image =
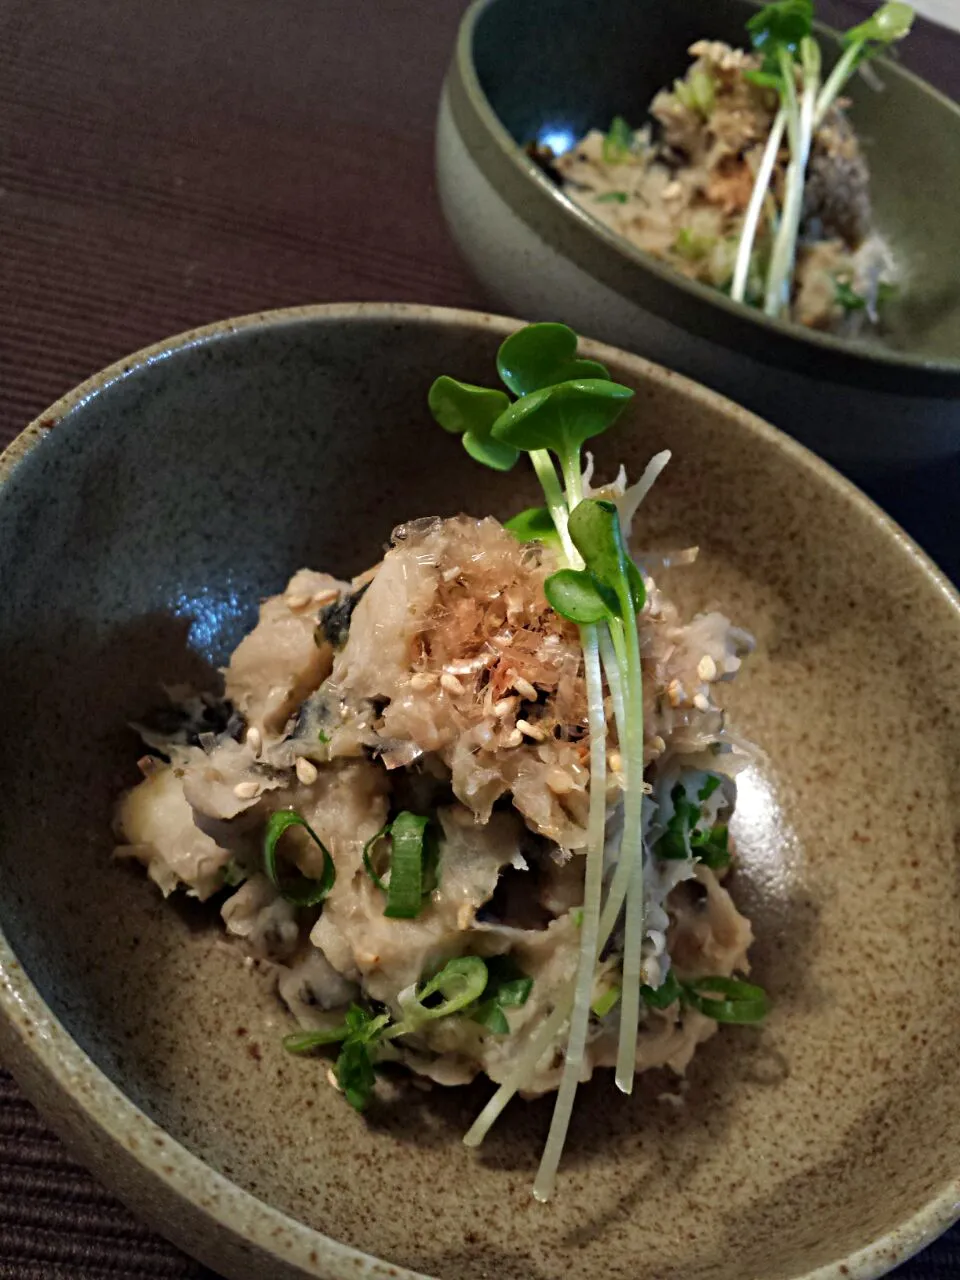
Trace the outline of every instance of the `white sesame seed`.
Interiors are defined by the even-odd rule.
[[[517,705],[518,699],[514,697],[504,697],[493,704],[491,709],[492,713],[496,718],[500,719],[504,718],[513,712]]]
[[[250,780],[241,782],[235,785],[233,789],[234,795],[239,799],[252,799],[259,793],[259,785],[257,781]]]
[[[512,683],[513,687],[521,697],[527,700],[536,700],[538,695],[535,687],[527,680],[521,676],[513,674]]]
[[[575,787],[574,780],[563,769],[553,768],[546,773],[546,782],[549,789],[555,794],[560,795],[569,794]]]
[[[252,726],[247,730],[246,741],[248,746],[257,754],[262,746],[262,736],[260,731],[256,726]]]
[[[662,736],[656,734],[651,741],[651,748],[659,754],[663,754],[666,749],[666,743]]]
[[[523,719],[518,719],[516,726],[517,730],[523,735],[535,741],[539,742],[544,741],[547,736],[545,732],[539,725],[535,725]]]
[[[338,1092],[340,1092],[340,1086],[334,1071],[333,1068],[328,1068],[326,1074],[326,1079],[331,1087]]]
[[[680,197],[683,193],[683,189],[682,184],[678,181],[674,181],[667,184],[662,191],[662,198],[670,200]]]
[[[707,654],[700,659],[698,664],[697,671],[700,680],[708,683],[714,681],[717,675],[717,666],[715,661],[711,655]]]
[[[505,735],[501,741],[504,748],[514,748],[520,745],[523,740],[523,734],[519,728],[516,728]]]
[[[655,989],[661,985],[662,975],[661,967],[657,959],[653,957],[649,957],[643,962],[642,969],[643,979],[645,984]]]
[[[317,606],[325,606],[337,600],[339,596],[339,591],[337,587],[321,589],[313,595],[313,603]]]
[[[298,757],[295,766],[295,770],[298,780],[305,785],[310,785],[316,781],[318,776],[318,769],[312,762],[304,757]]]
[[[674,679],[669,682],[666,691],[667,697],[672,707],[678,707],[685,701],[685,693],[681,683],[678,679]]]
[[[310,596],[299,594],[290,594],[285,597],[285,602],[288,608],[295,611],[305,608],[310,602]]]
[[[417,672],[411,677],[410,682],[411,688],[417,691],[423,691],[430,687],[436,682],[437,678],[434,673],[424,672]]]
[[[707,712],[710,708],[710,702],[706,695],[702,693],[697,693],[693,699],[693,704],[696,709],[702,712]]]
[[[462,572],[460,565],[456,565],[446,570],[441,575],[442,579],[446,584],[456,579]]]
[[[607,759],[609,769],[613,772],[617,773],[622,771],[623,765],[622,757],[619,751],[609,751]]]
[[[440,685],[447,692],[455,695],[463,693],[464,689],[462,682],[453,674],[446,672],[440,676]]]

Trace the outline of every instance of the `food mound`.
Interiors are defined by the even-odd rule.
[[[872,210],[868,164],[838,88],[865,58],[906,33],[912,13],[904,4],[892,3],[847,36],[848,63],[844,74],[821,78],[819,47],[809,33],[813,6],[803,0],[782,0],[757,14],[750,24],[755,50],[747,52],[717,41],[700,40],[689,49],[693,60],[684,77],[657,94],[650,107],[653,123],[635,131],[619,116],[607,134],[594,129],[563,155],[534,151],[573,201],[633,244],[690,278],[724,291],[733,298],[808,327],[853,337],[875,331],[898,284],[892,253],[877,230]]]
[[[582,533],[586,515],[626,531],[665,455],[638,482],[591,487],[592,463],[575,473],[573,507],[525,513],[507,528],[491,517],[418,518],[396,529],[381,563],[351,583],[304,568],[261,606],[258,624],[232,653],[220,698],[173,690],[176,707],[140,730],[151,752],[139,762],[144,779],[121,797],[115,814],[121,856],[138,859],[161,889],[217,901],[225,930],[275,970],[278,992],[301,1028],[286,1039],[293,1052],[335,1053],[331,1079],[360,1110],[372,1099],[380,1064],[397,1063],[439,1084],[462,1084],[482,1072],[501,1087],[469,1137],[478,1142],[514,1092],[534,1096],[588,1079],[597,1067],[617,1066],[621,1087],[631,1087],[634,1071],[666,1066],[680,1073],[720,1021],[758,1021],[766,1008],[762,991],[734,976],[747,972],[751,930],[724,884],[734,853],[729,837],[738,770],[747,758],[728,730],[715,692],[738,672],[751,639],[717,612],[684,621],[644,567],[621,558],[621,588],[590,555],[602,536]],[[481,391],[447,379],[430,402],[442,424],[450,426],[450,405]],[[575,384],[602,399],[618,388],[604,376],[552,384],[537,411]],[[520,354],[570,331],[547,325],[519,331]],[[496,438],[475,415],[472,453],[496,452]],[[592,589],[606,620],[581,621]],[[566,1066],[574,1035],[579,1036],[575,1070]]]

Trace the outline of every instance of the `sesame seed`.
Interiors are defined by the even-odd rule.
[[[519,728],[515,728],[506,734],[501,741],[504,748],[514,748],[520,745],[523,740],[523,734]]]
[[[576,787],[573,778],[563,770],[558,768],[553,768],[546,773],[546,782],[549,789],[555,794],[560,795],[568,794]]]
[[[520,696],[527,700],[536,700],[538,695],[535,687],[527,680],[521,676],[513,674],[512,683],[513,687]]]
[[[711,655],[707,654],[700,659],[698,664],[697,671],[700,680],[708,683],[714,681],[717,675],[717,666],[715,661]]]
[[[241,782],[235,785],[233,789],[234,795],[239,799],[251,799],[258,795],[259,789],[259,785],[257,781],[250,780]]]
[[[417,691],[423,691],[430,687],[435,683],[437,678],[434,673],[424,672],[417,672],[411,677],[410,682],[411,688]]]
[[[513,712],[517,705],[518,699],[514,697],[504,697],[493,704],[491,709],[493,716],[499,719],[504,718]]]
[[[295,611],[305,608],[310,602],[310,596],[299,594],[290,594],[285,597],[285,602],[288,608]]]
[[[672,679],[669,683],[666,690],[667,697],[672,707],[678,707],[685,701],[685,693],[681,682],[677,679]]]
[[[463,693],[464,689],[462,682],[453,674],[445,672],[440,676],[440,685],[447,692],[455,695]]]
[[[326,1079],[331,1087],[338,1092],[340,1092],[340,1086],[334,1071],[333,1068],[328,1068],[326,1074]]]
[[[258,753],[262,744],[262,736],[260,731],[256,726],[252,726],[247,730],[246,742],[255,753]]]
[[[464,904],[458,909],[457,916],[457,925],[459,930],[464,931],[468,930],[471,926],[473,921],[473,907],[468,904]]]
[[[655,735],[650,744],[652,749],[659,754],[663,754],[666,749],[666,744],[664,739],[659,735]]]
[[[547,736],[545,732],[539,725],[535,725],[523,719],[518,719],[516,725],[517,730],[524,736],[538,742],[544,741]]]
[[[313,597],[313,603],[318,606],[324,606],[334,602],[339,596],[339,590],[334,587],[323,589],[315,593]]]
[[[682,184],[678,181],[673,181],[665,186],[662,191],[662,198],[670,200],[680,197],[683,192]]]
[[[696,709],[702,712],[707,712],[710,708],[710,702],[706,695],[702,693],[697,693],[693,699],[693,704]]]
[[[304,757],[298,757],[295,766],[295,770],[298,780],[305,785],[310,785],[316,781],[318,776],[318,769],[312,762]]]
[[[460,565],[456,565],[446,570],[441,575],[442,579],[446,584],[456,579],[462,572]]]

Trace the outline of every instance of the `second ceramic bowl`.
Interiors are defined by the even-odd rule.
[[[562,149],[592,127],[606,128],[615,113],[641,123],[654,93],[688,66],[687,47],[702,35],[743,45],[745,20],[756,8],[747,0],[608,0],[600,10],[588,0],[477,0],[464,18],[440,106],[437,151],[439,191],[450,229],[469,264],[499,307],[530,319],[556,318],[688,374],[749,406],[823,455],[865,477],[873,469],[960,452],[960,220],[944,216],[944,201],[960,180],[960,110],[917,78],[888,62],[881,65],[883,93],[858,82],[851,87],[852,114],[868,151],[877,223],[898,250],[911,283],[897,307],[899,317],[890,348],[854,344],[765,317],[673,272],[615,235],[565,197],[525,154],[524,145],[534,139]],[[837,41],[820,32],[829,61]]]

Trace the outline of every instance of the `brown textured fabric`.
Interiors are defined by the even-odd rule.
[[[437,96],[464,0],[202,0],[0,0],[0,446],[67,388],[119,356],[170,333],[224,316],[294,303],[389,298],[481,307],[484,301],[445,236],[433,188],[432,128]],[[137,1222],[68,1157],[6,1075],[0,1070],[0,1280],[208,1280],[211,1275]],[[941,474],[915,477],[913,507],[896,513],[955,575],[958,565],[946,497],[952,483]],[[922,22],[904,50],[904,61],[954,96],[960,96],[960,38]],[[899,1272],[903,1280],[943,1280],[960,1275],[960,1234],[956,1230]],[[846,26],[874,7],[871,0],[823,0],[818,9],[826,20]]]

